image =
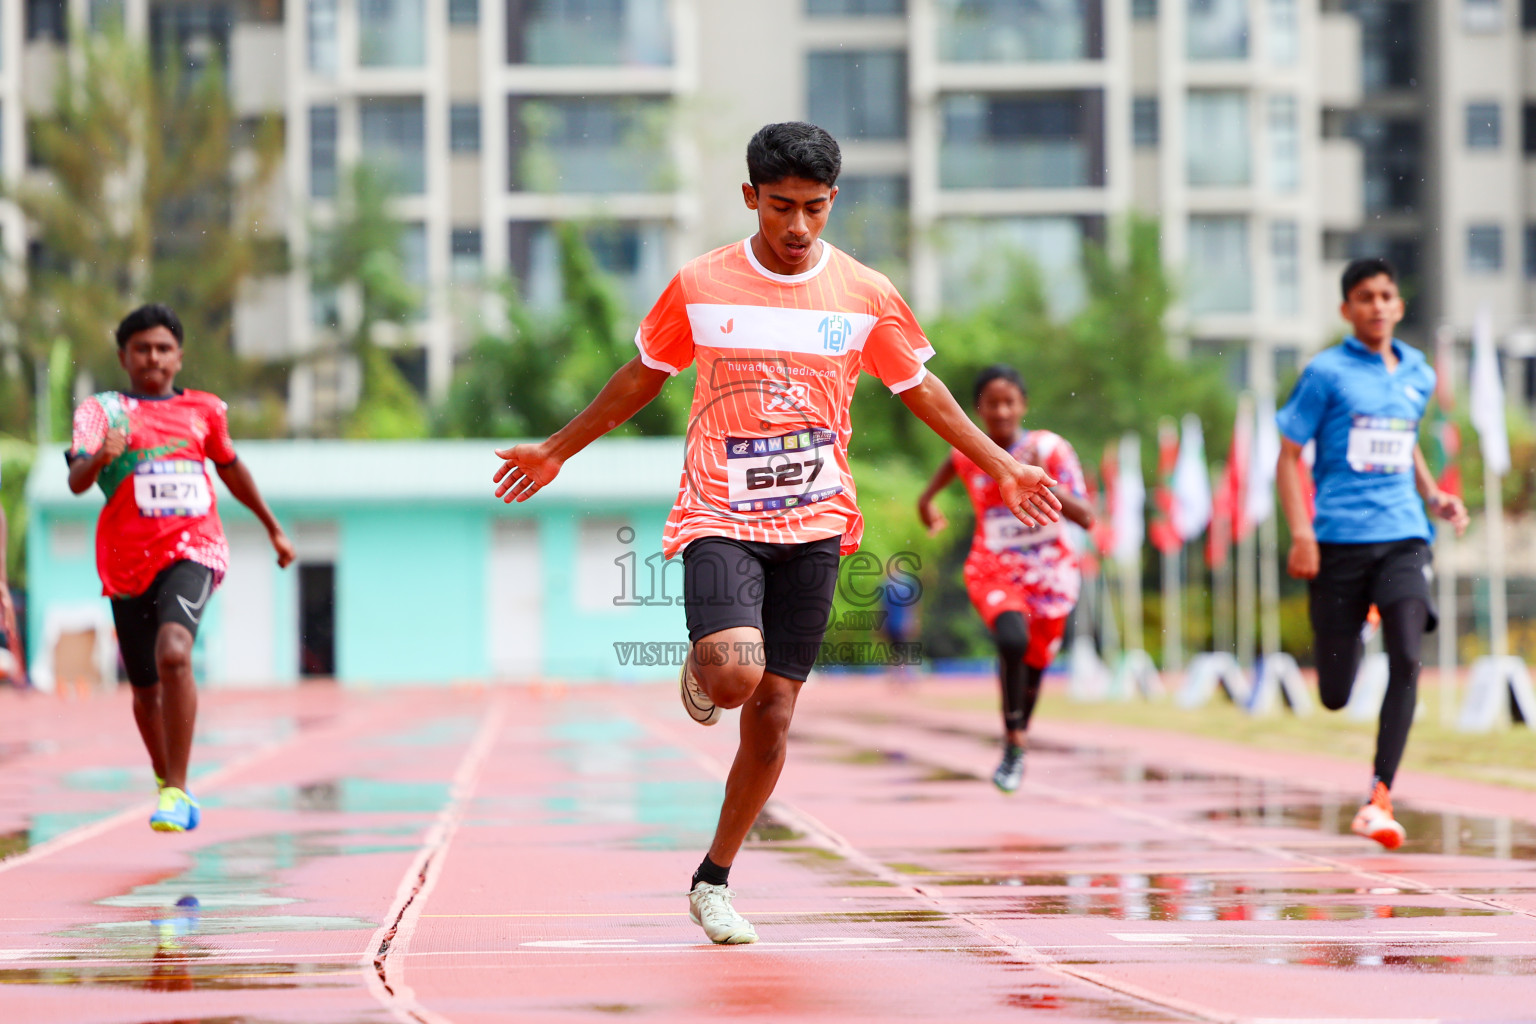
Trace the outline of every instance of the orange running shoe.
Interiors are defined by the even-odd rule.
[[[1374,840],[1389,850],[1400,848],[1406,837],[1406,830],[1394,818],[1389,789],[1384,783],[1376,781],[1371,800],[1358,811],[1353,820],[1351,828],[1354,833]]]

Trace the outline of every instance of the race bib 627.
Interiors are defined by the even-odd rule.
[[[767,438],[725,438],[725,447],[729,500],[732,511],[743,512],[786,509],[821,501],[841,493],[843,488],[836,458],[836,435],[830,430],[813,429]]]

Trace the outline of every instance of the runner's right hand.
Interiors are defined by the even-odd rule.
[[[114,428],[107,432],[102,445],[97,454],[97,458],[101,459],[104,465],[109,463],[122,455],[126,449],[128,442],[126,433],[120,429]]]
[[[1039,526],[1060,520],[1061,502],[1049,489],[1059,483],[1040,467],[1014,462],[1011,471],[998,478],[999,491],[1007,508],[1022,522],[1029,526]]]
[[[492,478],[498,485],[495,495],[507,503],[526,500],[555,478],[563,465],[563,460],[547,452],[544,444],[529,444],[525,443],[494,452],[504,462]]]
[[[1287,562],[1287,570],[1291,576],[1298,579],[1309,580],[1317,577],[1320,566],[1320,553],[1316,538],[1302,537],[1293,539]]]
[[[922,502],[918,509],[920,518],[927,530],[929,536],[936,536],[948,526],[947,519],[931,502]]]

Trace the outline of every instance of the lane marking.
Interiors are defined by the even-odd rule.
[[[237,757],[195,780],[198,791],[206,793],[223,785],[229,778],[270,757],[291,747],[317,740],[331,742],[351,734],[365,731],[379,720],[394,712],[399,701],[366,706],[355,719],[335,723],[312,732],[297,730],[285,738],[271,741]],[[0,875],[99,837],[125,823],[147,818],[157,805],[153,798],[133,804],[107,817],[62,833],[28,850],[0,861]]]
[[[1399,931],[1383,930],[1372,933],[1331,935],[1323,934],[1273,933],[1160,933],[1144,932],[1124,933],[1110,932],[1111,937],[1129,943],[1159,943],[1182,944],[1191,943],[1198,939],[1221,941],[1225,944],[1252,941],[1265,942],[1274,941],[1308,943],[1332,942],[1372,943],[1462,941],[1470,939],[1497,938],[1500,933],[1463,931]],[[1522,942],[1536,945],[1534,939]]]
[[[1256,841],[1190,824],[1104,798],[1080,793],[1026,778],[1022,789],[1057,802],[1095,810],[1128,820],[1197,838],[1213,845],[1246,850],[1282,860],[1316,865],[1342,873],[1408,890],[1413,894],[1440,896],[1536,920],[1536,911],[1495,899],[1418,881],[1408,876],[1375,871],[1341,860],[1270,843]],[[896,730],[926,734],[935,730],[919,722],[892,718],[881,724]],[[940,765],[955,770],[973,771],[973,766],[962,760]],[[856,739],[839,735],[839,742],[868,743],[866,733]],[[1297,789],[1307,792],[1319,792],[1314,788],[1296,783]],[[831,715],[848,720],[845,713],[831,711]],[[1353,837],[1340,835],[1338,840],[1351,841]],[[942,762],[924,753],[927,759],[936,763]],[[1167,868],[1168,873],[1178,873],[1176,869]],[[1490,858],[1475,858],[1484,862]]]
[[[1226,1024],[1238,1024],[1240,1018],[1181,998],[1158,993],[1135,984],[1061,963],[1010,933],[970,915],[950,900],[913,885],[909,879],[853,845],[850,841],[809,813],[776,796],[768,801],[776,817],[789,826],[803,832],[808,840],[835,854],[914,899],[942,912],[1011,954],[1047,972],[1102,988],[1128,998],[1198,1019]],[[642,711],[631,708],[631,715],[646,729],[683,752],[717,778],[726,779],[728,766],[682,739],[674,730]]]
[[[490,709],[461,760],[452,779],[448,799],[403,878],[388,912],[369,944],[364,964],[373,970],[366,972],[369,989],[385,1008],[402,1024],[452,1024],[444,1017],[420,1005],[404,978],[404,960],[425,904],[440,877],[447,850],[458,829],[479,780],[482,768],[502,731],[507,713],[505,697],[494,697]]]

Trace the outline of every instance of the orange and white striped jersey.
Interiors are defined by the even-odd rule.
[[[715,250],[688,263],[673,279],[640,326],[635,339],[644,364],[674,375],[696,361],[698,367],[678,500],[665,526],[662,549],[668,559],[698,537],[713,536],[795,545],[838,535],[843,555],[856,550],[864,529],[846,453],[851,433],[850,403],[862,368],[874,374],[896,394],[922,383],[933,350],[911,311],[887,278],[825,242],[816,267],[792,277],[767,271],[746,241]]]

